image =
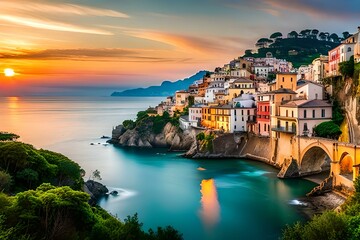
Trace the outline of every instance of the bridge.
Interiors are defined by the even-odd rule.
[[[359,176],[360,158],[360,146],[348,143],[339,142],[334,140],[322,138],[313,137],[295,136],[283,137],[284,135],[280,138],[272,138],[271,142],[273,151],[273,155],[272,160],[283,167],[282,168],[278,176],[281,177],[291,177],[304,176],[322,172],[329,171],[329,176],[332,175],[332,186],[344,186],[351,189],[353,188],[353,181]]]

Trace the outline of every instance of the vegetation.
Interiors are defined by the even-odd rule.
[[[213,141],[215,138],[215,134],[212,132],[208,133],[210,134],[205,134],[204,132],[200,132],[200,133],[196,135],[196,139],[199,143],[198,144],[200,145],[200,149],[203,151],[207,151],[212,152],[213,150]]]
[[[335,33],[331,34],[326,32],[320,32],[316,29],[306,29],[299,32],[293,31],[287,34],[287,38],[282,38],[282,34],[279,32],[275,32],[269,36],[271,38],[260,38],[255,45],[259,48],[257,53],[253,54],[251,50],[245,51],[244,57],[265,57],[268,52],[271,52],[274,57],[281,59],[285,59],[293,63],[294,67],[298,68],[302,65],[306,65],[311,64],[312,60],[320,56],[320,54],[327,55],[328,51],[339,45],[340,41],[346,36],[347,36],[345,31],[342,39]]]
[[[351,56],[349,60],[350,61],[346,61],[339,63],[339,71],[345,78],[348,77],[352,77],[354,74],[354,56]]]
[[[320,215],[314,216],[312,220],[304,224],[299,222],[291,226],[288,226],[284,229],[282,237],[283,240],[296,240],[319,239],[344,240],[347,239],[351,240],[360,239],[360,178],[357,178],[354,183],[355,187],[355,192],[353,196],[349,197],[342,207],[342,210],[339,214],[333,211],[327,211]]]
[[[0,141],[10,141],[15,140],[19,138],[19,136],[13,133],[4,132],[0,132]]]
[[[93,207],[89,205],[89,195],[81,190],[85,173],[77,164],[61,154],[45,150],[37,150],[30,145],[18,142],[7,141],[0,143],[0,239],[18,239],[22,240],[49,239],[110,239],[149,240],[182,239],[181,234],[170,226],[146,232],[142,230],[142,224],[138,220],[137,215],[129,216],[122,222],[99,207]],[[92,172],[93,178],[101,178],[99,170]],[[10,192],[10,196],[5,194]]]
[[[44,182],[47,182],[57,186],[67,185],[75,189],[80,189],[83,183],[82,177],[84,172],[77,163],[60,154],[45,150],[36,150],[33,146],[19,142],[8,141],[6,142],[0,142],[0,170],[11,176],[12,182],[11,186],[8,191],[13,192],[17,192],[29,189],[34,189]]]
[[[316,136],[326,138],[338,139],[342,132],[340,129],[339,125],[335,124],[334,121],[326,121],[328,122],[323,122],[316,126],[314,130],[315,130]]]

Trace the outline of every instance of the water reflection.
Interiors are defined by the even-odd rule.
[[[201,209],[200,213],[203,223],[205,227],[210,229],[211,228],[218,223],[220,214],[220,207],[217,194],[217,191],[214,179],[203,179],[200,184],[201,188],[201,205],[202,209]]]

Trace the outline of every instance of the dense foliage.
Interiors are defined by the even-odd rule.
[[[144,239],[148,240],[159,239],[182,239],[182,237],[173,227],[159,228],[155,231],[151,230],[147,233],[141,229],[142,225],[138,220],[137,215],[132,217],[128,216],[123,223],[115,218],[99,207],[91,207],[88,203],[89,195],[83,192],[74,190],[67,186],[61,187],[55,187],[49,184],[42,184],[35,190],[30,190],[19,193],[13,197],[9,197],[3,194],[0,195],[0,239],[87,239],[130,239],[139,240]]]
[[[155,231],[150,229],[147,233],[142,230],[142,225],[138,220],[137,215],[129,216],[122,222],[99,207],[91,207],[88,202],[90,196],[86,193],[79,190],[82,189],[84,172],[79,165],[61,154],[45,150],[38,150],[30,145],[18,142],[8,141],[0,143],[0,239],[34,240],[39,239],[49,240],[66,239],[104,239],[149,240],[182,239],[181,234],[170,226],[164,228],[158,227]],[[100,178],[100,172],[96,170],[93,173],[93,178]],[[5,194],[11,192],[11,196]]]
[[[356,191],[354,195],[348,198],[342,208],[341,212],[337,213],[333,211],[327,211],[320,215],[314,216],[312,220],[304,224],[299,222],[291,226],[288,226],[284,229],[282,237],[283,240],[297,240],[320,239],[343,240],[349,239],[350,240],[360,239],[360,178],[357,178],[354,183]]]
[[[19,136],[13,133],[4,132],[0,132],[0,141],[11,141],[19,138]]]
[[[200,133],[196,135],[196,138],[200,147],[200,150],[203,151],[207,151],[212,152],[213,150],[213,141],[215,138],[215,134],[212,132],[211,132],[207,134],[203,132],[200,132]]]
[[[339,71],[345,78],[348,77],[353,77],[354,73],[354,56],[351,56],[349,60],[339,63]]]
[[[6,189],[7,191],[16,192],[38,187],[41,183],[46,182],[59,186],[67,185],[75,189],[80,189],[82,185],[83,181],[82,177],[84,172],[77,163],[60,154],[45,150],[36,150],[33,146],[19,142],[8,141],[6,142],[0,142],[0,171],[11,176],[11,184]]]
[[[268,52],[271,52],[273,56],[279,59],[285,59],[293,63],[294,67],[298,68],[302,65],[308,65],[321,54],[324,55],[328,55],[328,51],[339,45],[339,40],[347,37],[348,36],[345,31],[341,39],[338,35],[325,32],[320,32],[316,29],[305,29],[298,33],[295,31],[288,32],[287,38],[282,38],[282,34],[278,32],[271,34],[270,39],[266,38],[260,38],[255,45],[259,48],[257,53],[254,53],[250,50],[245,51],[244,57],[265,57]]]
[[[342,132],[340,129],[339,125],[336,124],[332,121],[326,121],[328,122],[323,122],[316,126],[314,130],[315,130],[316,136],[326,138],[338,139]]]

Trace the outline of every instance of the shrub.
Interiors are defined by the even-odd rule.
[[[320,124],[315,127],[315,132],[318,137],[331,138],[336,139],[341,135],[342,131],[341,131],[339,126],[332,121],[328,121]]]
[[[136,125],[134,121],[132,120],[124,120],[122,124],[125,129],[130,129],[130,130],[135,128]]]

